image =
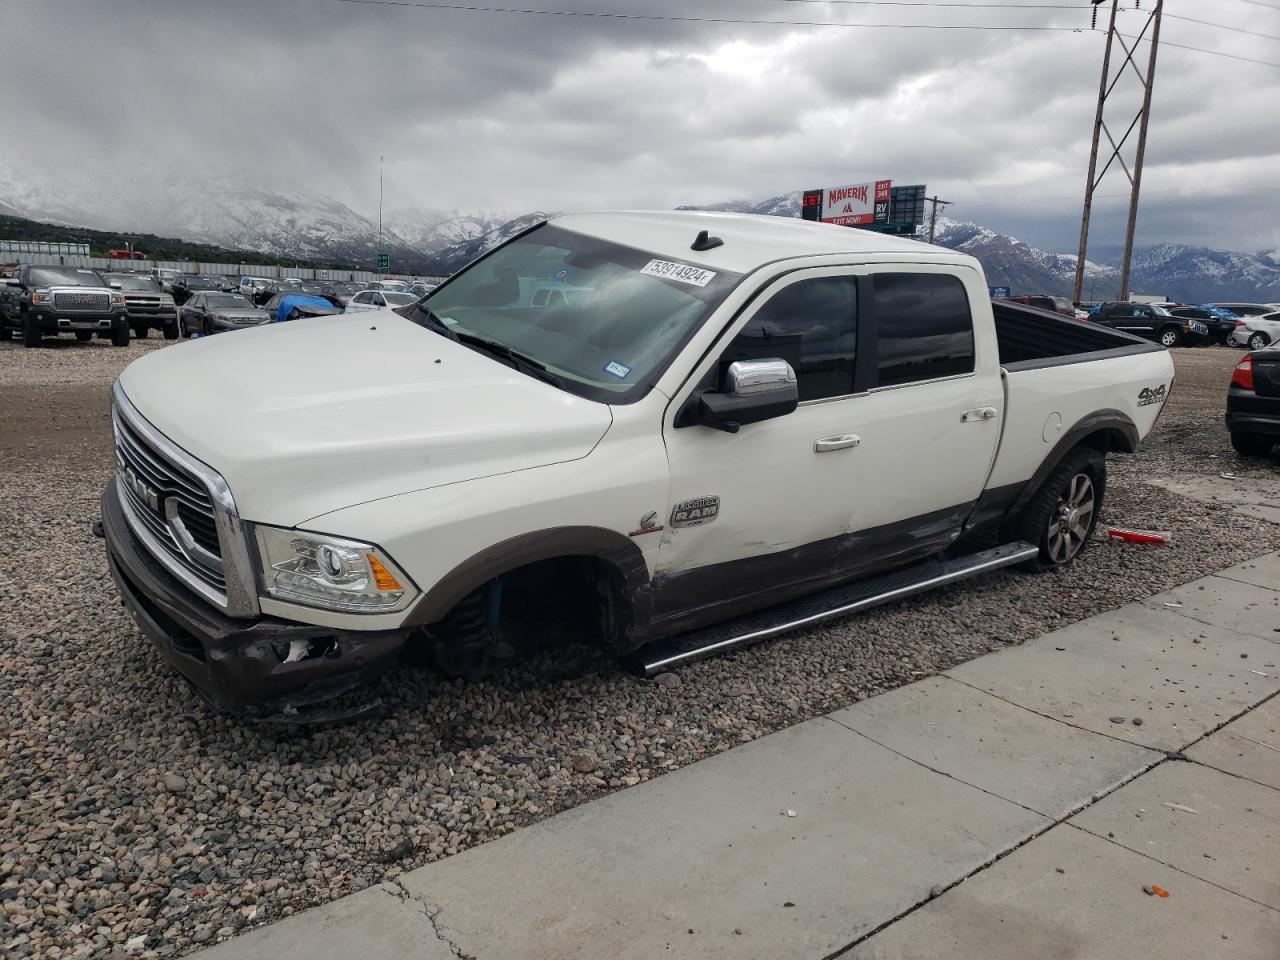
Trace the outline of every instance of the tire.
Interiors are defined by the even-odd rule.
[[[9,325],[9,321],[1,315],[0,318],[0,342],[6,342],[12,340],[13,332]]]
[[[93,335],[93,331],[75,331],[75,339],[79,342],[91,342]]]
[[[112,345],[116,347],[127,347],[130,342],[130,328],[126,321],[120,320],[112,330],[111,339]]]
[[[28,348],[32,348],[41,346],[42,340],[42,334],[33,317],[28,315],[23,318],[23,345]]]
[[[1173,348],[1181,345],[1183,338],[1181,330],[1173,327],[1168,327],[1159,331],[1158,341],[1167,348]]]
[[[1232,445],[1239,454],[1250,457],[1266,457],[1278,439],[1274,436],[1241,432],[1232,432],[1230,436]]]
[[[179,336],[179,330],[177,321],[175,320],[174,322],[167,324],[163,327],[163,336],[165,340],[176,340]]]
[[[1248,339],[1247,344],[1250,350],[1262,350],[1270,343],[1269,338],[1264,334],[1260,332],[1254,332]]]
[[[133,340],[142,340],[146,339],[149,331],[148,325],[144,322],[135,322],[131,324]]]
[[[1023,540],[1039,547],[1039,554],[1024,565],[1025,569],[1038,572],[1066,566],[1087,548],[1100,516],[1106,484],[1105,460],[1101,454],[1089,448],[1079,447],[1072,451],[1049,475],[1030,502],[1008,527],[1011,538]]]
[[[184,339],[192,337],[192,332],[186,323],[183,317],[180,315],[177,322],[178,326],[178,334]]]

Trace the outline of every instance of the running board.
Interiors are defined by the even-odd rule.
[[[654,642],[640,649],[628,659],[628,664],[644,677],[652,677],[677,665],[704,658],[825,620],[850,614],[1028,560],[1037,555],[1039,548],[1023,541],[1018,541],[947,561],[932,559],[901,570],[834,588],[752,614]]]

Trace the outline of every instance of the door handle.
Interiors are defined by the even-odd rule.
[[[981,407],[964,411],[961,419],[963,423],[987,421],[995,418],[998,414],[998,410],[993,407]]]
[[[857,447],[861,444],[861,439],[858,435],[846,434],[815,440],[814,449],[815,453],[821,453]]]

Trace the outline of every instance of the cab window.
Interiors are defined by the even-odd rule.
[[[785,287],[763,304],[729,346],[721,359],[722,373],[735,360],[778,358],[786,360],[796,372],[800,401],[818,400],[852,394],[854,387],[854,362],[856,350],[857,298],[856,279],[850,275],[800,280]]]
[[[972,373],[975,367],[973,322],[967,295],[961,281],[955,276],[930,273],[876,273],[872,278],[878,334],[878,386],[889,386]]]

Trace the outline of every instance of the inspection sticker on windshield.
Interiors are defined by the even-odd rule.
[[[716,277],[716,272],[675,262],[653,259],[640,270],[642,274],[696,286],[703,287]]]
[[[625,379],[630,373],[632,368],[616,361],[611,361],[602,369],[607,373],[619,379]]]

